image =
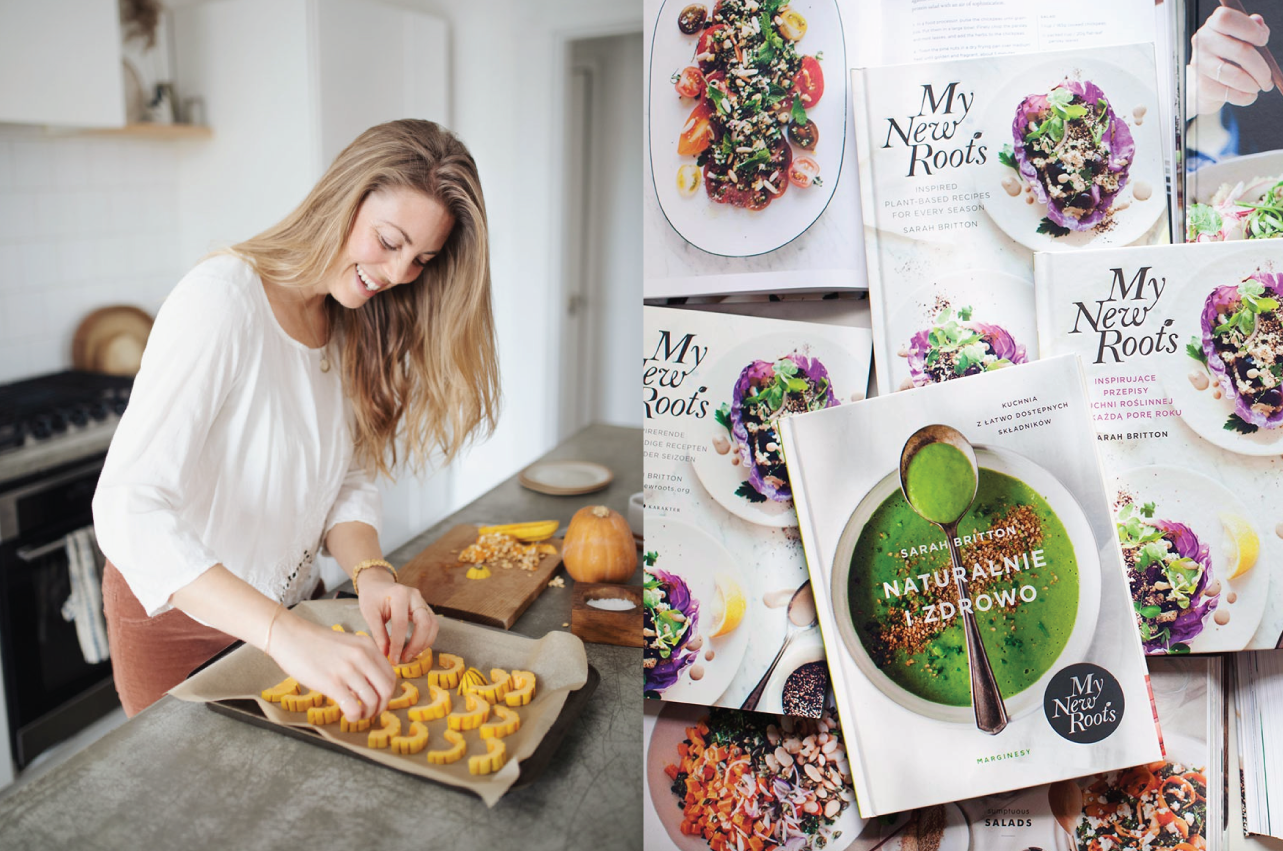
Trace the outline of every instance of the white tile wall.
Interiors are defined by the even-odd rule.
[[[51,135],[41,128],[0,124],[0,383],[70,368],[72,339],[79,322],[91,311],[108,305],[131,304],[153,313],[186,269],[180,255],[178,225],[178,153],[174,142],[90,135]]]

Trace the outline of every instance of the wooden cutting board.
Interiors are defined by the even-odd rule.
[[[477,539],[478,526],[462,524],[454,527],[419,553],[399,571],[400,581],[419,589],[427,603],[438,613],[507,630],[543,590],[561,561],[562,539],[545,541],[557,548],[557,554],[544,556],[536,570],[491,568],[492,576],[476,581],[466,577],[468,566],[457,561],[459,554]]]

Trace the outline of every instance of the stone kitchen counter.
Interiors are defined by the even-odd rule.
[[[640,649],[586,643],[588,661],[602,675],[596,691],[538,779],[528,787],[508,792],[491,810],[470,793],[413,777],[228,717],[202,706],[166,697],[50,773],[0,798],[0,848],[136,849],[145,847],[198,849],[365,848],[625,849],[642,847],[642,686]],[[615,471],[609,488],[591,495],[555,498],[521,488],[515,475],[388,556],[398,568],[456,523],[558,518],[564,525],[583,504],[605,504],[626,515],[628,495],[642,489],[642,431],[632,428],[593,425],[568,439],[542,459],[593,460]],[[563,588],[548,587],[514,625],[513,631],[537,638],[570,622],[572,580]]]

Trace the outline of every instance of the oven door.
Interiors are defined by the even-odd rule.
[[[64,542],[66,535],[92,523],[91,503],[102,461],[95,460],[0,495],[0,662],[3,666],[10,737],[15,762],[20,770],[42,751],[77,732],[119,704],[111,678],[110,660],[89,664],[80,646],[75,623],[64,619],[62,609],[71,593],[69,563]]]

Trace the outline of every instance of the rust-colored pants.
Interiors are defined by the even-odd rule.
[[[178,609],[172,609],[150,619],[119,571],[108,561],[104,573],[102,593],[115,686],[127,717],[132,717],[160,698],[170,689],[188,677],[191,672],[235,640],[232,636],[197,622]]]

